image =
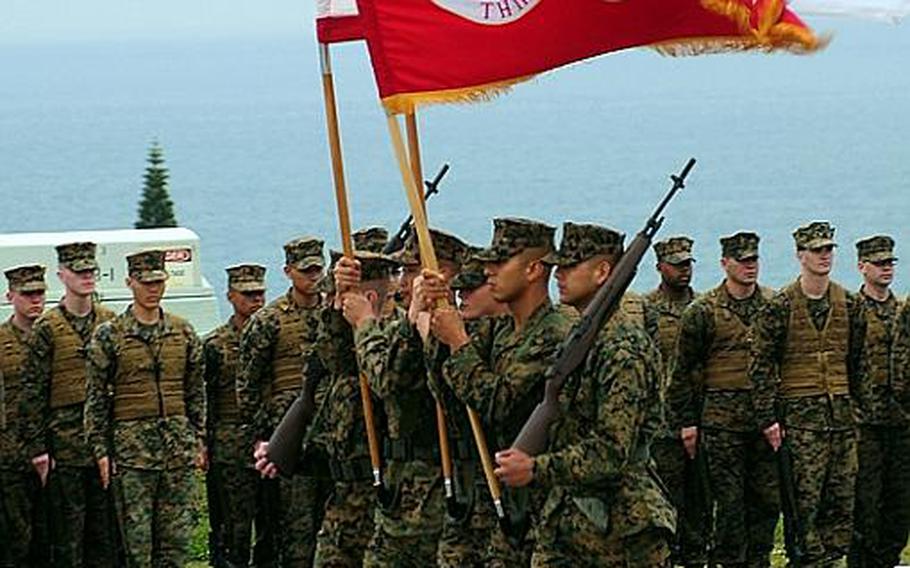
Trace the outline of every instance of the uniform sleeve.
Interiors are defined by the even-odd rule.
[[[754,324],[755,334],[751,352],[751,363],[749,369],[749,377],[754,387],[753,398],[758,425],[763,430],[778,421],[776,407],[780,375],[779,371],[787,338],[787,329],[790,312],[790,306],[784,295],[779,294],[761,309]]]
[[[905,416],[910,416],[910,301],[905,301],[903,306],[898,315],[892,357],[892,370],[895,395],[899,402]]]
[[[676,362],[667,393],[669,421],[674,430],[698,425],[703,404],[703,373],[709,347],[714,338],[713,319],[707,306],[700,302],[696,302],[686,309],[681,319]]]
[[[849,385],[851,397],[856,404],[862,406],[872,398],[869,389],[870,385],[867,379],[867,363],[864,353],[865,340],[867,327],[866,307],[862,295],[849,293],[847,299],[849,318],[848,357],[847,366]]]
[[[502,373],[495,372],[488,353],[482,352],[482,346],[489,341],[484,337],[473,337],[471,342],[449,356],[443,365],[443,376],[449,386],[462,402],[481,413],[487,421],[496,424],[506,419],[516,404],[526,399],[534,388],[540,385],[547,370],[552,363],[563,340],[568,331],[569,325],[562,317],[556,314],[534,331],[534,335],[526,339],[512,360],[512,364]]]
[[[401,317],[384,327],[381,321],[374,320],[355,330],[354,335],[358,364],[362,372],[366,373],[372,390],[381,398],[386,398],[403,390],[411,390],[422,386],[426,375],[424,361],[423,345],[419,335],[405,317]]]
[[[552,453],[545,453],[535,458],[535,480],[544,486],[589,486],[618,481],[622,476],[638,440],[647,414],[647,404],[654,404],[649,399],[649,383],[657,384],[660,368],[656,352],[651,361],[641,348],[626,341],[616,341],[603,346],[596,365],[582,380],[595,380],[598,388],[597,415],[595,425],[587,435],[573,444]]]
[[[51,366],[54,350],[52,330],[50,324],[41,318],[34,326],[28,340],[28,354],[22,374],[22,397],[20,401],[21,433],[29,458],[49,452],[48,426]]]
[[[257,439],[265,439],[267,432],[267,419],[263,396],[271,366],[272,356],[277,336],[277,328],[274,322],[260,312],[253,316],[245,328],[240,341],[238,372],[236,387],[241,424]]]
[[[217,419],[215,415],[215,403],[221,370],[221,354],[218,348],[217,336],[208,336],[203,344],[203,381],[205,386],[206,396],[206,427],[207,435],[213,431],[213,427]]]
[[[205,439],[206,411],[206,396],[203,375],[203,344],[191,326],[187,325],[184,332],[188,340],[188,344],[186,364],[186,372],[184,378],[185,408],[190,425],[198,441],[204,443]]]
[[[95,330],[88,347],[86,362],[86,391],[87,395],[84,413],[84,425],[86,442],[96,459],[111,455],[110,437],[111,433],[111,420],[113,400],[113,378],[116,372],[116,359],[111,325],[103,324]]]

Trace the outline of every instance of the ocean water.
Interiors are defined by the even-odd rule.
[[[429,205],[430,222],[479,244],[489,242],[492,216],[529,216],[556,224],[569,220],[604,223],[634,234],[669,185],[668,177],[692,155],[700,160],[685,191],[670,205],[662,237],[684,232],[696,238],[696,287],[705,289],[719,280],[717,237],[743,229],[757,230],[763,237],[763,281],[772,287],[786,283],[797,271],[790,232],[798,225],[818,218],[833,222],[841,246],[834,276],[852,288],[858,285],[853,244],[861,236],[882,232],[896,236],[900,255],[910,255],[910,72],[910,27],[826,19],[811,22],[820,30],[833,32],[834,40],[824,52],[810,56],[740,54],[683,59],[665,58],[644,49],[614,54],[547,74],[486,105],[432,107],[419,113],[425,171],[429,178],[444,161],[453,166],[440,193]],[[317,234],[336,247],[339,240],[329,166],[315,40],[303,29],[299,36],[215,41],[72,43],[0,46],[0,232],[47,231],[130,227],[135,219],[147,147],[152,138],[164,145],[179,222],[201,234],[204,272],[222,295],[225,265],[252,260],[269,266],[272,297],[284,289],[281,243],[300,234]],[[353,224],[398,226],[407,208],[363,44],[333,48]],[[657,283],[650,256],[633,287],[643,291]],[[896,290],[907,293],[909,273],[899,264]]]

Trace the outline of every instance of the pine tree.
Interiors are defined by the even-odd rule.
[[[169,195],[168,186],[169,171],[164,164],[163,150],[157,141],[153,141],[148,151],[147,166],[143,177],[144,181],[141,199],[138,212],[139,217],[134,227],[138,229],[164,227],[176,227],[177,223],[174,211],[174,205]]]

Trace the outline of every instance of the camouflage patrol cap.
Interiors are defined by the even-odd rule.
[[[264,292],[266,289],[265,279],[266,267],[258,264],[239,264],[226,268],[229,289],[241,292]]]
[[[356,250],[364,251],[368,251],[376,253],[381,253],[388,242],[389,238],[388,232],[384,227],[375,226],[356,231],[352,235],[353,245]]]
[[[73,271],[96,270],[99,266],[96,260],[96,244],[92,242],[76,242],[58,245],[56,249],[59,265],[63,266]]]
[[[562,237],[559,249],[544,259],[549,263],[561,266],[570,266],[602,254],[622,254],[624,249],[624,234],[607,227],[591,224],[578,224],[566,221],[563,225]]]
[[[893,251],[895,244],[894,239],[886,235],[877,235],[862,239],[856,242],[858,261],[866,262],[894,261],[898,260]]]
[[[317,266],[321,268],[325,266],[323,254],[323,241],[319,238],[307,236],[291,240],[284,245],[285,257],[285,262],[287,266],[300,270],[305,270]]]
[[[829,222],[825,221],[816,221],[797,228],[793,233],[793,235],[797,249],[815,249],[827,246],[837,246],[834,240],[835,228],[831,226]]]
[[[473,290],[483,285],[486,281],[486,275],[484,271],[483,263],[479,260],[472,257],[482,250],[481,247],[469,246],[465,254],[465,260],[459,273],[451,281],[450,286],[452,290]]]
[[[167,280],[168,276],[165,267],[165,250],[148,250],[131,254],[126,257],[128,266],[128,272],[131,277],[143,283],[157,282]]]
[[[738,261],[759,257],[759,244],[760,238],[755,232],[742,231],[732,235],[719,238],[722,249],[722,257],[727,258],[731,258]]]
[[[438,261],[449,261],[460,265],[463,261],[469,246],[458,237],[450,233],[438,229],[430,228],[429,230],[436,255]],[[404,248],[393,256],[402,265],[411,265],[420,264],[420,258],[419,245],[416,232],[412,231],[406,240]]]
[[[549,253],[555,249],[554,242],[555,228],[538,221],[521,218],[495,218],[494,223],[494,233],[490,247],[481,251],[473,256],[484,262],[502,262],[530,248],[543,248]]]
[[[664,262],[670,264],[680,264],[686,262],[695,261],[692,251],[694,240],[687,236],[674,236],[655,243],[653,246],[658,262]]]
[[[46,269],[44,266],[35,264],[12,267],[3,272],[6,277],[8,282],[8,288],[10,291],[23,293],[41,291],[45,291],[47,288],[44,278]]]

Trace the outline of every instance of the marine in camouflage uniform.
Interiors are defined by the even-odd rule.
[[[20,421],[18,408],[22,393],[21,371],[28,354],[26,341],[35,321],[43,312],[46,288],[44,277],[45,267],[38,265],[27,265],[7,269],[4,273],[8,282],[7,298],[13,306],[13,315],[0,326],[0,568],[14,568],[28,566],[47,566],[49,562],[45,530],[45,514],[40,497],[40,481],[32,467],[19,434]]]
[[[237,393],[241,422],[251,450],[268,440],[272,432],[301,390],[302,355],[304,348],[315,341],[322,301],[318,287],[324,270],[323,241],[313,237],[304,237],[285,243],[285,273],[293,284],[287,293],[254,314],[241,336]],[[324,451],[314,445],[304,457],[310,465],[305,473],[286,478],[264,481],[268,494],[263,505],[275,523],[275,538],[281,566],[298,567],[311,565],[315,553],[316,535],[321,524],[326,502],[330,496],[331,486]],[[321,400],[321,389],[316,398]]]
[[[447,502],[446,515],[437,555],[437,567],[481,566],[487,553],[491,535],[498,529],[496,516],[484,502],[490,500],[485,478],[478,458],[465,408],[444,382],[439,365],[433,365],[430,385],[437,397],[444,401],[453,465],[453,498]],[[478,328],[492,325],[496,317],[507,317],[509,307],[494,298],[481,261],[471,257],[480,251],[481,247],[470,247],[465,254],[466,259],[458,275],[451,280],[450,287],[459,297],[459,308],[469,334],[477,333]],[[440,362],[449,352],[434,340],[430,345],[430,360]],[[443,350],[433,353],[433,348]]]
[[[571,320],[550,301],[548,290],[551,267],[542,260],[554,250],[554,228],[536,221],[516,218],[494,218],[494,233],[491,245],[473,256],[484,263],[494,299],[509,305],[510,317],[498,317],[484,325],[473,326],[469,336],[462,317],[451,309],[437,309],[433,316],[433,332],[439,341],[449,347],[451,353],[442,365],[443,378],[458,400],[480,413],[490,449],[508,448],[523,424],[543,395],[544,376],[571,324]],[[528,534],[522,542],[515,543],[516,535],[506,535],[498,527],[491,535],[483,566],[526,566],[533,546],[533,534]],[[516,488],[503,491],[503,505],[513,524],[533,521],[542,500],[534,500],[528,488]],[[494,515],[489,496],[480,494],[477,502],[485,504],[473,514]]]
[[[115,317],[113,312],[93,302],[98,265],[95,257],[96,245],[88,241],[56,246],[60,277],[66,289],[64,298],[58,305],[50,309],[36,322],[29,340],[29,354],[22,377],[24,394],[21,406],[22,434],[35,467],[46,470],[48,463],[53,464],[47,479],[48,514],[53,559],[58,565],[71,567],[115,565],[116,559],[116,535],[112,500],[109,493],[102,489],[90,446],[86,444],[83,417],[86,394],[86,346],[97,326]]]
[[[380,400],[387,422],[387,437],[384,441],[385,487],[375,514],[374,533],[364,559],[364,566],[424,566],[435,559],[445,512],[445,498],[442,485],[437,430],[431,427],[431,417],[435,416],[435,400],[427,384],[428,368],[422,339],[416,323],[417,306],[409,305],[413,318],[401,311],[391,320],[384,322],[374,317],[352,322],[358,364],[361,371],[366,374],[373,392]],[[431,233],[440,268],[452,277],[457,273],[466,246],[458,237],[431,228]],[[403,250],[396,257],[405,267],[419,265],[416,238],[411,236]],[[412,298],[409,283],[404,299],[410,302]],[[343,275],[336,271],[336,278]]]
[[[847,552],[851,541],[854,493],[857,462],[852,396],[858,396],[864,382],[860,366],[863,339],[862,320],[857,315],[858,299],[828,278],[833,261],[834,229],[827,222],[814,222],[796,229],[794,235],[802,272],[798,279],[775,294],[753,324],[754,338],[749,376],[754,388],[755,417],[766,438],[776,451],[781,442],[781,431],[792,455],[793,482],[805,546],[803,566],[827,565],[840,561]]]
[[[316,567],[353,568],[363,565],[365,552],[374,533],[374,507],[377,491],[372,482],[373,476],[359,383],[360,374],[354,356],[354,345],[352,329],[338,309],[328,308],[324,311],[317,341],[304,354],[304,379],[326,382],[326,393],[307,438],[315,439],[327,450],[334,487],[333,497],[329,501],[317,540]],[[360,264],[362,282],[357,292],[346,293],[347,302],[353,301],[349,296],[355,294],[369,308],[363,313],[382,322],[382,312],[397,262],[387,256],[368,250],[355,250],[355,257]],[[373,250],[381,250],[382,233],[376,232],[371,236],[361,232],[357,244]],[[378,431],[381,427],[381,414],[374,417],[374,425]],[[382,406],[374,397],[374,410]],[[363,242],[375,238],[377,243]]]
[[[165,250],[151,250],[128,255],[128,284],[134,300],[123,313],[97,327],[88,348],[85,423],[86,438],[95,456],[103,487],[110,486],[114,494],[127,566],[146,567],[156,566],[185,567],[194,526],[193,497],[195,486],[194,466],[205,467],[205,394],[202,375],[202,345],[190,323],[159,308],[166,282]]]
[[[891,237],[880,235],[858,241],[856,245],[859,267],[865,281],[858,294],[860,308],[858,317],[864,321],[866,331],[863,351],[868,382],[857,402],[858,432],[858,469],[854,515],[854,537],[849,558],[849,565],[858,568],[883,568],[900,564],[900,553],[907,544],[910,522],[910,416],[901,405],[899,383],[892,374],[891,362],[899,308],[899,303],[889,288],[894,276],[894,241]]]
[[[261,486],[259,474],[252,468],[250,445],[240,426],[240,415],[237,401],[236,384],[241,333],[249,318],[263,306],[266,288],[265,281],[266,267],[253,264],[242,264],[227,268],[228,298],[234,312],[228,321],[211,332],[203,342],[204,376],[207,406],[206,419],[207,447],[209,454],[209,464],[206,483],[210,523],[214,542],[210,542],[210,558],[214,566],[247,566],[250,562],[252,529],[255,520],[256,528],[256,540],[253,550],[253,563],[257,566],[266,566],[274,560],[275,553],[269,526],[270,520],[265,519],[259,497]]]
[[[663,369],[659,351],[639,322],[631,321],[623,310],[618,310],[600,331],[583,365],[568,378],[559,395],[557,420],[550,425],[547,450],[534,458],[515,448],[496,455],[501,479],[511,486],[531,485],[546,497],[536,528],[537,536],[531,566],[652,567],[668,566],[670,552],[669,544],[675,525],[675,512],[661,485],[649,453],[650,443],[661,423],[662,408],[660,393]],[[549,259],[558,267],[556,273],[562,302],[583,311],[592,300],[623,253],[623,234],[598,225],[565,223],[560,251]]]
[[[740,232],[720,240],[725,281],[693,302],[685,311],[681,320],[675,368],[668,395],[671,425],[681,435],[689,456],[704,460],[711,501],[710,506],[715,512],[713,561],[723,566],[768,567],[774,543],[774,532],[779,516],[779,495],[775,455],[760,433],[753,411],[752,386],[748,376],[753,322],[773,292],[758,285],[759,264],[759,236],[750,232]]]
[[[646,329],[657,334],[653,336],[657,341],[664,362],[665,374],[661,396],[665,398],[669,381],[673,374],[675,356],[680,324],[683,312],[696,296],[690,285],[694,260],[692,252],[694,241],[686,236],[675,236],[655,243],[653,247],[657,258],[657,268],[661,276],[661,285],[644,296]],[[652,447],[652,453],[660,476],[670,492],[673,503],[678,513],[677,535],[674,544],[674,564],[699,565],[705,562],[705,535],[707,530],[703,496],[699,495],[699,483],[696,470],[686,457],[679,434],[666,421],[659,431]]]

